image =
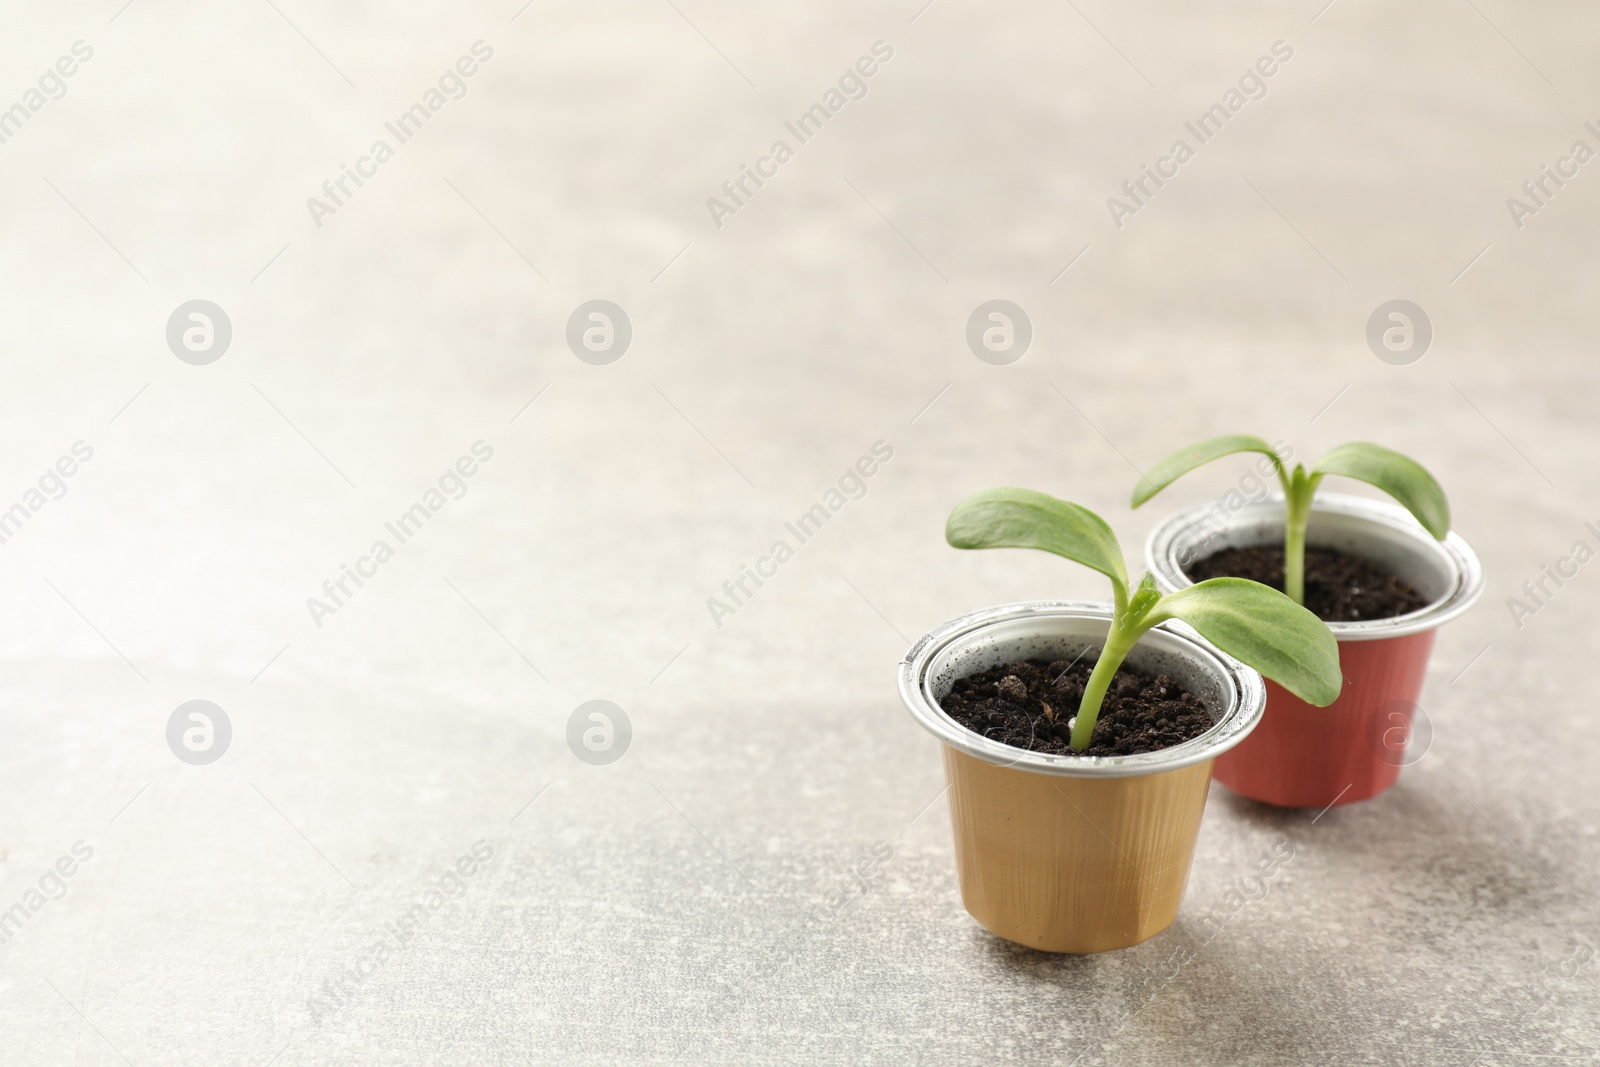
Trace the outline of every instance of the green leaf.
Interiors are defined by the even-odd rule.
[[[1147,570],[1129,601],[1127,614],[1131,625],[1136,625],[1160,600],[1161,596],[1153,575]]]
[[[1003,547],[1039,549],[1065,557],[1107,575],[1117,585],[1122,597],[1126,596],[1128,581],[1120,545],[1110,527],[1093,511],[1036,491],[1018,488],[997,488],[976,492],[954,507],[947,522],[946,539],[951,546],[962,549],[999,548]]]
[[[1170,594],[1157,604],[1150,618],[1178,618],[1190,625],[1218,648],[1259,671],[1310,704],[1326,707],[1339,697],[1343,683],[1337,643],[1329,628],[1313,614],[1273,588],[1245,579],[1216,577]]]
[[[1268,441],[1253,435],[1225,435],[1206,440],[1177,451],[1163,458],[1144,474],[1134,491],[1131,504],[1136,509],[1167,486],[1189,471],[1227,455],[1245,451],[1260,452],[1271,457],[1282,478],[1282,465],[1277,453]]]
[[[1366,482],[1384,491],[1400,503],[1437,539],[1444,539],[1450,530],[1449,506],[1442,488],[1429,472],[1414,460],[1390,449],[1368,442],[1353,442],[1338,446],[1324,455],[1315,466],[1313,473],[1338,475]]]

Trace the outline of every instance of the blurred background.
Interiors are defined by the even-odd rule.
[[[7,7],[0,52],[0,512],[21,504],[0,545],[0,912],[22,900],[30,916],[0,942],[0,1062],[23,1063],[1449,1063],[1596,1062],[1597,804],[1586,782],[1600,749],[1586,678],[1599,578],[1584,569],[1519,625],[1506,602],[1600,523],[1593,462],[1596,176],[1595,10],[1575,3],[1332,0],[1196,11],[1165,3],[821,3],[793,9],[711,2],[199,5],[113,1]],[[1133,563],[1162,514],[1236,485],[1248,459],[1186,479],[1137,514],[1126,507],[1139,468],[1183,443],[1227,431],[1285,439],[1306,460],[1345,440],[1381,440],[1433,469],[1490,577],[1485,598],[1441,635],[1424,701],[1432,745],[1388,795],[1315,822],[1214,791],[1183,915],[1163,937],[1109,957],[1054,958],[998,942],[967,918],[956,894],[937,747],[898,706],[893,669],[910,640],[952,615],[1008,600],[1105,594],[1093,573],[1023,553],[956,554],[941,539],[948,507],[977,487],[1020,484],[1082,502],[1109,518]],[[877,442],[892,452],[859,495],[730,615],[708,607]],[[1022,309],[1032,340],[997,366],[968,346],[968,319],[996,298]],[[175,708],[200,698],[223,710],[231,737],[199,766],[168,741]],[[569,730],[581,703],[613,701],[628,734],[597,766]],[[1369,343],[1369,319],[1395,299],[1420,308],[1432,339],[1398,353]],[[410,937],[390,930],[478,841],[493,852]],[[404,545],[385,531],[481,441],[480,462]],[[568,344],[598,299],[621,309],[630,338],[601,353]],[[1239,878],[1284,838],[1297,855],[1266,897],[1233,908]],[[80,840],[93,853],[38,910],[24,898]],[[395,552],[335,602],[324,590],[383,538]],[[1163,185],[1125,192],[1182,140],[1195,151]],[[214,335],[200,352],[180,342],[197,299]],[[1203,142],[1187,127],[1220,103],[1229,119]],[[828,120],[803,140],[788,127],[820,103]]]

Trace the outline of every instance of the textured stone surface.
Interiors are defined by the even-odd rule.
[[[0,949],[0,1062],[22,1064],[670,1063],[1510,1064],[1596,1062],[1600,873],[1591,683],[1599,564],[1586,565],[1519,627],[1505,603],[1600,521],[1594,465],[1596,176],[1586,166],[1518,230],[1504,201],[1588,132],[1598,15],[1583,4],[1240,5],[1202,15],[1175,4],[812,4],[781,12],[734,4],[475,3],[404,12],[369,3],[196,6],[114,2],[8,11],[0,42],[6,107],[79,38],[95,55],[0,148],[0,509],[12,505],[80,438],[95,454],[0,550],[0,909],[11,907],[80,839],[94,854]],[[997,942],[965,916],[956,893],[937,749],[898,706],[892,672],[909,639],[950,616],[998,601],[1105,593],[1095,576],[1051,558],[951,552],[940,537],[949,505],[986,484],[1026,484],[1097,508],[1135,554],[1159,514],[1236,485],[1246,464],[1218,464],[1131,513],[1133,470],[1185,441],[1237,429],[1288,439],[1305,458],[1347,439],[1382,439],[1435,469],[1490,576],[1484,601],[1440,636],[1424,698],[1432,747],[1383,798],[1323,815],[1269,811],[1214,787],[1185,906],[1174,929],[1135,950],[1056,959]],[[1281,38],[1295,51],[1255,100],[1119,230],[1104,203]],[[881,38],[894,59],[719,230],[704,203]],[[319,628],[305,603],[480,439],[495,452],[453,500]],[[480,38],[494,57],[320,229],[304,205]],[[736,613],[714,622],[706,606],[880,439],[894,458]],[[619,302],[633,320],[633,347],[610,367],[579,363],[562,340],[571,309],[595,297]],[[1027,309],[1035,339],[1020,363],[981,364],[962,338],[971,309],[999,297]],[[1394,297],[1424,306],[1436,338],[1420,363],[1387,366],[1365,346],[1367,316]],[[171,310],[198,296],[227,309],[235,338],[214,365],[179,363],[162,337]],[[234,726],[230,750],[208,767],[179,762],[163,733],[174,707],[215,700]],[[596,697],[626,709],[633,740],[618,762],[593,767],[567,748],[567,717]],[[481,839],[494,856],[401,945],[389,931]],[[1283,838],[1295,855],[1257,900],[1229,896]],[[849,870],[879,852],[863,892]],[[341,1005],[319,998],[353,972]]]

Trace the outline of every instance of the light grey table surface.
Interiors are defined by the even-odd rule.
[[[1576,2],[1251,3],[1200,13],[1177,3],[722,3],[338,3],[10,5],[0,37],[0,108],[19,101],[81,39],[94,53],[0,145],[0,509],[16,504],[78,440],[94,454],[0,546],[0,907],[28,912],[0,949],[0,1061],[8,1064],[867,1063],[1519,1065],[1600,1061],[1600,853],[1594,670],[1600,564],[1586,564],[1530,617],[1515,620],[1506,602],[1581,539],[1597,549],[1595,248],[1600,164],[1587,163],[1518,221],[1505,202],[1594,133],[1598,13]],[[1055,958],[999,942],[967,918],[957,895],[937,747],[898,705],[893,670],[910,639],[955,614],[1007,600],[1105,595],[1094,575],[1051,558],[951,552],[940,537],[950,504],[983,485],[1027,484],[1102,510],[1134,556],[1159,515],[1233,485],[1245,464],[1219,464],[1138,513],[1125,505],[1137,468],[1191,439],[1235,430],[1288,439],[1307,458],[1344,439],[1381,439],[1436,470],[1490,579],[1479,607],[1440,634],[1423,699],[1432,745],[1386,796],[1324,815],[1267,810],[1214,786],[1183,911],[1173,929],[1136,949],[1088,958]],[[1280,40],[1294,56],[1119,229],[1105,203]],[[894,457],[737,612],[714,620],[707,605],[879,440]],[[494,452],[453,499],[318,626],[306,605],[479,440]],[[893,57],[719,227],[706,206],[881,39]],[[320,226],[306,205],[480,39],[494,54]],[[963,340],[968,315],[994,297],[1022,305],[1035,335],[1019,363],[980,363]],[[571,311],[601,297],[626,309],[634,337],[619,362],[587,366],[563,340]],[[1420,362],[1381,363],[1364,340],[1369,314],[1396,297],[1424,307],[1435,337]],[[234,337],[214,364],[180,363],[163,335],[174,308],[201,297],[225,309]],[[192,698],[224,708],[233,738],[216,763],[192,767],[168,750],[168,717]],[[620,761],[591,767],[568,748],[568,717],[592,698],[623,707],[633,734]],[[1230,898],[1263,854],[1287,839],[1295,853],[1261,900]],[[478,841],[489,857],[433,912],[427,894]],[[78,841],[88,856],[32,911],[28,894]],[[428,918],[402,942],[390,929],[419,902]],[[863,891],[849,870],[878,851]]]

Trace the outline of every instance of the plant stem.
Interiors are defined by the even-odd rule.
[[[1125,625],[1126,620],[1118,617],[1109,629],[1105,644],[1087,682],[1071,735],[1071,745],[1080,751],[1088,748],[1105,695],[1118,668],[1143,632],[1137,625],[1130,627]]]
[[[1286,521],[1284,545],[1284,593],[1296,604],[1304,606],[1304,576],[1305,538],[1310,516],[1310,507],[1315,489],[1314,485],[1301,484],[1286,498]]]
[[[1291,525],[1286,529],[1285,540],[1284,571],[1284,592],[1295,603],[1304,606],[1304,543],[1305,531],[1304,526]]]

